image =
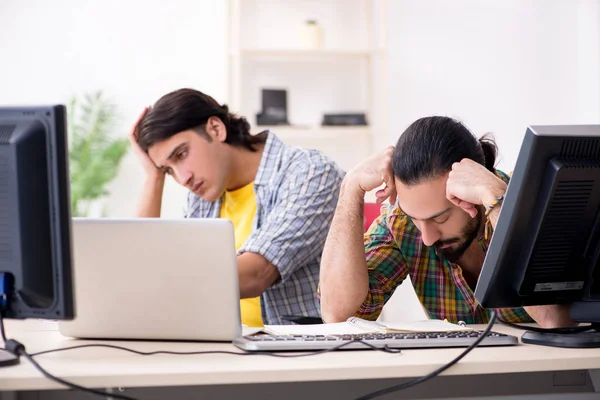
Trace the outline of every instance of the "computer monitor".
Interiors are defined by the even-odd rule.
[[[0,107],[0,310],[2,317],[16,319],[34,318],[47,319],[72,319],[74,315],[74,304],[72,282],[71,239],[71,225],[66,117],[65,106]],[[0,363],[8,364],[16,362],[7,352],[0,354]]]
[[[600,125],[577,125],[573,126],[532,126],[527,129],[505,197],[475,292],[476,299],[484,308],[509,308],[533,305],[570,304],[570,317],[577,322],[597,324],[600,320]],[[526,332],[522,337],[523,342],[565,347],[600,347],[600,333],[593,330],[575,334]]]

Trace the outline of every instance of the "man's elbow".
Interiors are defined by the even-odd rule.
[[[255,274],[245,277],[245,282],[240,282],[240,292],[242,298],[251,298],[260,296],[276,282],[281,277],[278,271],[274,266],[270,266],[260,273]]]
[[[326,323],[334,323],[343,322],[347,320],[351,315],[349,315],[337,312],[329,312],[321,306],[321,310],[322,320]]]
[[[342,322],[346,321],[349,317],[353,316],[356,310],[350,311],[349,307],[341,308],[339,303],[337,304],[327,301],[327,298],[321,297],[321,317],[325,323],[333,323]]]
[[[259,296],[279,280],[281,276],[278,269],[259,254],[252,253],[248,252],[238,256],[240,295],[241,298],[251,298]]]
[[[253,277],[248,279],[240,285],[241,290],[240,294],[241,298],[252,298],[260,296],[264,292],[270,287],[269,283],[259,277]]]
[[[531,306],[525,307],[526,312],[534,319],[539,326],[545,329],[550,329],[563,328],[577,326],[578,324],[571,319],[569,313],[569,306],[562,304],[560,305],[553,305]]]

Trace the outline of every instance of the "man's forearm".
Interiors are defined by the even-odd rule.
[[[164,183],[165,179],[163,175],[158,177],[147,178],[144,184],[137,210],[136,215],[139,218],[156,218],[160,217],[161,213],[162,198],[164,189]]]
[[[276,281],[280,278],[280,274],[277,268],[261,255],[256,253],[246,252],[237,257],[238,265],[238,275],[240,291],[240,298],[251,298],[259,296]]]
[[[322,257],[320,275],[321,307],[322,318],[326,322],[338,322],[343,321],[354,314],[359,308],[368,294],[368,275],[363,241],[364,195],[345,179],[341,187],[339,200],[326,241]]]

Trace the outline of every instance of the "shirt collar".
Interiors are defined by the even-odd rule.
[[[267,137],[260,162],[254,182],[254,186],[267,185],[269,182],[272,174],[275,170],[275,164],[277,161],[278,156],[284,148],[283,142],[274,134],[268,130],[259,134],[268,136]]]

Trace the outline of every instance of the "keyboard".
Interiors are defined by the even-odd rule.
[[[323,350],[338,346],[344,343],[351,342],[341,349],[366,349],[370,348],[357,339],[379,348],[386,346],[390,348],[410,349],[423,348],[469,347],[484,331],[473,330],[471,331],[449,332],[407,333],[352,334],[348,335],[284,335],[278,336],[267,334],[259,334],[237,338],[232,342],[235,346],[246,351],[306,351]],[[518,337],[491,331],[478,346],[505,346],[518,344]]]

